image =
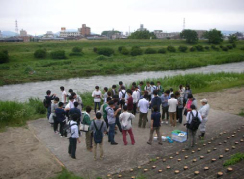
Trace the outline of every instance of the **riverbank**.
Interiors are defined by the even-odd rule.
[[[105,157],[104,161],[98,160],[96,163],[93,159],[93,154],[85,150],[85,135],[82,136],[82,143],[78,145],[77,154],[77,160],[71,160],[67,154],[67,140],[54,134],[45,119],[40,119],[35,121],[30,122],[28,126],[16,128],[10,128],[5,132],[0,134],[0,157],[4,160],[0,164],[0,177],[5,178],[13,178],[17,177],[24,178],[46,178],[53,177],[54,175],[62,170],[61,165],[53,158],[53,154],[61,161],[65,164],[66,168],[71,171],[80,176],[94,178],[111,173],[119,172],[124,169],[128,169],[142,164],[158,155],[163,156],[174,152],[174,150],[178,150],[185,144],[173,143],[173,145],[166,143],[162,146],[160,146],[155,143],[151,146],[145,144],[149,134],[149,128],[145,129],[145,130],[137,128],[137,118],[133,124],[134,134],[136,138],[136,146],[129,145],[127,146],[122,146],[122,135],[119,134],[115,137],[120,146],[114,146],[108,145],[106,141],[104,145]],[[219,108],[237,115],[243,107],[244,95],[244,87],[239,88],[235,88],[227,89],[215,92],[194,94],[195,97],[199,100],[204,97],[208,99],[212,110],[210,113],[209,121],[207,124],[207,130],[206,137],[219,134],[219,132],[226,130],[227,132],[238,125],[243,124],[243,118],[235,115],[231,115],[225,112],[219,111]],[[163,134],[168,135],[172,129],[169,126],[163,125]],[[42,140],[39,141],[35,138],[31,130],[35,128],[35,135]],[[231,104],[231,108],[226,105],[230,103],[231,100],[235,102]],[[183,125],[182,127],[176,126],[180,129],[184,129]],[[130,155],[125,152],[130,150]],[[148,123],[146,127],[150,127]],[[48,148],[49,152],[45,149]]]
[[[96,75],[121,74],[127,73],[128,74],[136,72],[184,69],[220,64],[244,61],[243,50],[239,49],[244,46],[244,41],[239,41],[236,43],[237,47],[223,52],[218,45],[218,52],[210,47],[212,46],[204,41],[199,42],[198,45],[209,48],[208,50],[198,51],[190,52],[192,51],[183,52],[177,51],[172,53],[167,51],[165,54],[146,54],[135,56],[127,55],[123,55],[118,51],[118,47],[125,46],[129,50],[134,46],[139,46],[144,52],[147,47],[155,49],[156,51],[161,48],[166,48],[171,45],[177,48],[181,45],[186,45],[189,49],[192,45],[185,44],[185,41],[175,40],[117,40],[113,41],[85,41],[63,42],[28,43],[0,43],[0,50],[8,50],[10,57],[10,62],[5,64],[0,64],[0,86],[8,84],[16,84],[30,82],[45,81],[74,78],[79,77],[88,77]],[[67,59],[61,60],[52,60],[49,55],[44,59],[38,59],[34,58],[34,54],[35,50],[45,48],[48,54],[55,50],[64,50],[66,53]],[[93,51],[94,47],[100,48],[103,47],[107,47],[112,48],[115,52],[112,56],[108,57],[98,58],[99,55]],[[83,56],[70,56],[67,54],[71,53],[71,49],[77,46],[83,48]],[[224,42],[220,46],[226,46],[231,44]]]

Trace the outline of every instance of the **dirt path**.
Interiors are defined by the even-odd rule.
[[[94,176],[103,176],[107,174],[121,171],[145,163],[150,159],[158,155],[165,155],[174,152],[180,148],[184,147],[184,144],[175,142],[172,144],[166,143],[162,146],[160,146],[155,143],[151,146],[147,145],[146,142],[149,136],[149,129],[141,129],[137,127],[138,118],[133,123],[133,130],[136,141],[136,145],[134,146],[130,145],[124,146],[122,142],[122,134],[117,134],[115,138],[119,145],[117,146],[112,146],[107,143],[106,138],[104,143],[105,159],[102,161],[94,161],[92,153],[87,151],[86,152],[84,134],[81,139],[82,141],[77,148],[77,160],[71,160],[67,153],[68,140],[65,138],[61,138],[57,135],[54,134],[48,123],[45,119],[34,120],[29,122],[28,127],[14,128],[10,128],[5,132],[0,134],[0,178],[48,178],[54,176],[62,169],[60,164],[55,160],[54,155],[71,171],[75,172],[78,175],[89,178],[94,178]],[[211,106],[211,110],[207,127],[206,138],[215,135],[224,130],[230,130],[239,125],[244,124],[244,118],[231,114],[238,114],[244,107],[244,87],[224,90],[220,92],[208,93],[201,93],[194,96],[199,100],[205,97],[208,99]],[[163,135],[170,135],[172,128],[166,125],[162,125],[162,131]],[[176,129],[185,130],[185,126],[178,125]],[[150,127],[148,123],[146,127]]]

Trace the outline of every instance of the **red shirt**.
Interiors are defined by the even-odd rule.
[[[130,96],[127,100],[128,104],[127,102],[127,110],[133,110],[133,98],[131,97]]]

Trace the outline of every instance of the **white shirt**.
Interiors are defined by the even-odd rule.
[[[71,108],[69,109],[74,108],[74,101],[72,102],[73,101],[69,101],[69,102],[65,107],[65,109],[69,108]]]
[[[62,101],[60,102],[64,102],[62,103],[67,102],[67,98],[66,95],[67,95],[66,91],[62,91]],[[65,98],[65,102],[64,100]]]
[[[92,94],[93,99],[94,97],[94,102],[101,102],[101,98],[102,94],[100,90],[96,91],[98,90],[94,90]]]
[[[157,89],[158,88],[154,85],[152,86],[151,87],[151,99],[155,98],[154,97],[153,91]]]
[[[192,115],[190,110],[187,114],[186,119],[187,123],[189,123],[190,124],[192,120]],[[198,117],[201,122],[202,122],[202,118],[199,112],[198,113]],[[192,110],[193,115],[196,116],[197,111],[196,110]]]
[[[140,100],[141,96],[139,88],[137,91],[137,99]]]
[[[123,96],[124,93],[124,99],[126,95],[126,91],[124,89],[120,91],[119,94],[119,99],[121,100]]]
[[[139,99],[138,98],[137,91],[135,91],[132,93],[133,103],[137,103]]]
[[[147,84],[144,88],[144,91],[147,91],[149,96],[150,94],[151,96],[151,85],[147,86]]]
[[[169,107],[168,112],[176,112],[176,108],[178,104],[178,100],[174,98],[172,98],[168,100],[168,103]]]
[[[132,128],[132,124],[130,123],[133,121],[130,121],[136,117],[132,114],[126,111],[126,112],[121,113],[119,117],[119,121],[120,120],[122,126],[126,126],[124,130],[128,130]]]
[[[149,102],[144,98],[142,99],[140,99],[138,103],[138,107],[139,107],[141,113],[147,113],[148,111],[149,106]]]
[[[76,122],[72,120],[71,119],[70,125],[72,125],[72,126],[71,127],[71,138],[79,138],[78,129],[77,122]],[[74,125],[71,124],[77,124],[75,125]]]

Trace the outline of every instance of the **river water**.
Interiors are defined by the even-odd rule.
[[[166,76],[173,76],[181,74],[181,75],[193,73],[208,73],[229,72],[244,73],[244,61],[239,63],[234,63],[219,65],[212,65],[204,67],[182,70],[155,71],[135,73],[129,74],[116,75],[100,76],[95,76],[83,78],[75,78],[64,80],[58,80],[39,82],[25,83],[23,84],[7,85],[0,87],[0,100],[6,101],[7,100],[15,100],[23,102],[27,100],[31,97],[38,97],[41,99],[43,99],[47,90],[51,90],[52,92],[57,94],[57,96],[61,96],[60,86],[65,86],[66,93],[70,88],[77,92],[90,92],[94,90],[96,85],[100,86],[100,88],[107,87],[111,88],[112,84],[118,84],[121,80],[125,84],[129,84],[135,81],[143,80],[149,78],[162,78]]]

